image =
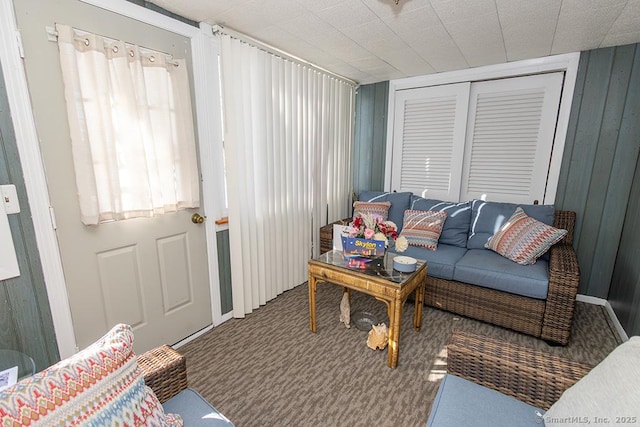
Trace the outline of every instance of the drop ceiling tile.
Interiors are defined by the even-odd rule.
[[[529,0],[496,0],[496,4],[506,50],[507,60],[511,61],[522,59],[546,56],[550,54],[561,4],[556,0],[539,0],[534,3]]]
[[[308,13],[297,18],[278,24],[291,33],[293,37],[300,38],[312,44],[316,45],[320,44],[332,34],[339,33],[336,29],[329,24],[319,19],[314,14]]]
[[[445,28],[434,10],[430,7],[425,7],[410,13],[396,16],[385,19],[384,23],[413,49],[437,71],[442,71],[469,67],[461,52],[449,33]]]
[[[376,40],[389,39],[396,37],[396,35],[390,28],[379,21],[374,21],[354,26],[350,26],[340,29],[343,34],[357,43],[362,44]]]
[[[474,19],[445,23],[445,27],[467,62],[472,67],[506,62],[506,54],[501,30],[496,11],[480,16]]]
[[[640,31],[640,0],[629,0],[628,2],[610,29],[609,34],[614,35],[614,34],[623,33],[636,32]]]
[[[323,10],[329,8],[333,7],[345,1],[343,0],[296,0],[296,2],[304,7],[310,11],[315,12]],[[285,3],[289,4],[290,0],[285,1]]]
[[[362,70],[377,70],[383,68],[393,68],[389,64],[380,58],[373,55],[368,56],[368,57],[356,60],[350,61],[351,64],[355,67]]]
[[[361,1],[357,0],[347,0],[333,7],[319,11],[316,14],[319,18],[329,23],[336,28],[344,28],[374,21],[379,21],[379,19],[369,8],[365,7]]]
[[[595,9],[582,9],[581,12],[571,8],[576,6],[567,6],[563,3],[560,14],[551,53],[563,53],[573,51],[587,50],[599,47],[624,7],[624,5],[620,4],[614,6]]]
[[[251,2],[247,2],[237,5],[216,17],[210,18],[216,23],[231,28],[242,33],[252,35],[258,30],[268,27],[273,24],[262,13],[256,13],[257,9],[256,5],[258,1],[253,1]]]
[[[608,8],[612,6],[624,6],[629,0],[562,0],[562,8],[568,11],[578,11],[595,10],[604,8]]]
[[[402,50],[394,49],[380,52],[379,57],[390,64],[395,68],[408,74],[408,75],[429,74],[435,72],[433,68],[411,49],[407,48]]]
[[[480,17],[491,13],[495,13],[496,9],[495,4],[493,0],[475,0],[471,1],[449,0],[431,0],[431,5],[445,25],[452,22],[474,20],[481,19]]]
[[[606,47],[633,44],[640,42],[640,29],[639,31],[622,33],[611,34],[607,35],[599,47]]]
[[[295,2],[287,2],[268,0],[259,0],[254,4],[255,10],[252,12],[262,16],[267,20],[274,23],[277,23],[291,20],[308,13],[307,9]]]
[[[211,2],[207,0],[194,0],[187,2],[178,2],[174,0],[154,0],[153,3],[158,6],[184,17],[200,22],[206,21],[210,18],[223,13],[242,3],[241,1],[237,2]]]

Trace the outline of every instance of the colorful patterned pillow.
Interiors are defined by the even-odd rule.
[[[549,250],[554,244],[558,242],[567,234],[567,230],[554,228],[526,215],[523,209],[518,206],[513,214],[510,218],[489,240],[485,245],[486,248],[490,249],[507,258],[521,265],[530,265],[535,263],[537,259]]]
[[[410,245],[424,247],[431,250],[436,250],[438,242],[440,236],[447,217],[447,213],[434,211],[406,210],[404,216],[403,226],[401,235],[405,237]]]
[[[391,203],[389,202],[368,202],[356,201],[354,204],[354,212],[353,217],[361,216],[368,213],[382,217],[382,220],[385,221],[388,219],[388,214]]]
[[[114,425],[129,426],[162,426],[168,424],[161,404],[151,390],[145,384],[132,349],[133,341],[133,333],[129,325],[120,324],[91,346],[69,358],[61,361],[45,370],[0,392],[0,426],[44,426]]]

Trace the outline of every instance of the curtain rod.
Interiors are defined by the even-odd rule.
[[[294,55],[289,54],[279,49],[244,34],[218,24],[212,25],[212,35],[216,35],[219,33],[225,34],[231,37],[251,45],[270,54],[292,61],[292,62],[307,66],[327,74],[335,78],[355,87],[360,86],[357,82],[321,67]]]
[[[147,48],[142,46],[139,46],[141,50],[141,54],[147,54],[145,55],[154,54],[161,55],[165,56],[165,63],[175,66],[179,66],[178,62],[174,61],[175,58],[170,54],[165,52],[161,52],[154,49]],[[47,34],[48,41],[53,42],[58,42],[58,34],[57,30],[53,27],[45,26],[45,30]],[[113,43],[121,41],[116,39],[98,34],[93,33],[73,27],[71,27],[74,32],[79,32],[85,34],[92,34],[102,38],[108,42]],[[127,46],[138,46],[133,43],[122,41]],[[82,42],[84,40],[80,37],[74,36],[74,40]],[[105,45],[105,49],[107,48]]]

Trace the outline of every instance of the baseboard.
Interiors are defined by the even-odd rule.
[[[216,326],[218,326],[220,324],[224,323],[224,322],[233,318],[233,311],[231,311],[221,316],[220,321],[221,322],[215,325]]]
[[[597,305],[604,306],[611,320],[616,331],[623,342],[628,340],[629,338],[626,332],[619,321],[611,305],[608,300],[596,297],[586,295],[578,294],[576,297],[576,301]]]
[[[176,343],[171,346],[176,349],[188,343],[206,333],[213,329],[214,325],[212,324],[198,331],[191,335]]]
[[[190,342],[204,334],[210,331],[215,327],[233,318],[232,311],[221,316],[219,323],[210,325],[200,330],[178,342],[172,345],[173,348],[178,348]]]

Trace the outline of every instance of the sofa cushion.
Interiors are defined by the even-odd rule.
[[[400,232],[404,215],[404,211],[409,208],[409,205],[412,193],[410,192],[392,192],[370,191],[365,191],[360,193],[359,200],[363,201],[378,202],[382,202],[387,201],[392,203],[389,212],[388,219],[394,222],[398,227],[398,232]]]
[[[508,203],[488,202],[480,200],[473,200],[471,204],[472,208],[469,236],[467,243],[467,248],[472,249],[483,249],[488,241],[512,215],[515,211],[517,206],[521,206],[527,215],[547,225],[553,225],[555,214],[555,209],[553,205],[520,205]]]
[[[195,427],[202,426],[209,426],[226,427],[233,426],[233,423],[213,407],[198,393],[191,388],[187,388],[164,403],[163,406],[166,411],[181,415],[185,426],[191,426]]]
[[[460,427],[471,426],[475,427],[514,426],[538,426],[542,425],[543,410],[496,391],[448,373],[442,380],[432,406],[426,426],[431,427]]]
[[[521,207],[517,207],[515,212],[509,219],[487,243],[485,247],[492,250],[509,259],[519,264],[526,265],[534,264],[538,258],[548,251],[550,247],[559,241],[567,234],[567,230],[558,229],[527,216]]]
[[[411,198],[409,209],[429,211],[438,211],[447,212],[447,217],[438,243],[452,245],[466,248],[469,230],[471,214],[471,202],[455,203],[432,199],[427,199],[413,195]]]
[[[540,259],[536,264],[525,266],[515,263],[492,251],[485,249],[470,249],[455,265],[453,279],[460,282],[481,286],[518,295],[539,299],[546,299],[548,288],[548,262]]]
[[[401,236],[405,237],[410,245],[422,247],[432,250],[436,250],[441,232],[447,216],[446,212],[411,210],[409,209],[404,212],[404,216]]]
[[[439,244],[436,252],[428,249],[415,246],[409,246],[406,251],[399,253],[401,255],[407,256],[427,261],[428,267],[427,275],[434,277],[449,280],[453,280],[454,268],[455,264],[462,258],[468,249],[451,245]],[[398,252],[391,248],[391,252]]]
[[[628,424],[635,425],[640,422],[640,355],[640,337],[635,336],[619,346],[589,373],[562,394],[559,400],[551,406],[545,416],[545,421],[548,425],[559,426],[576,425],[575,421],[576,417],[597,424],[596,419],[602,420],[599,424],[623,425]]]
[[[158,426],[167,424],[162,406],[151,390],[145,384],[133,352],[133,334],[130,326],[121,324],[115,327],[98,341],[84,350],[0,392],[0,409],[3,425],[51,426],[56,425],[74,426],[79,425],[149,425]]]

